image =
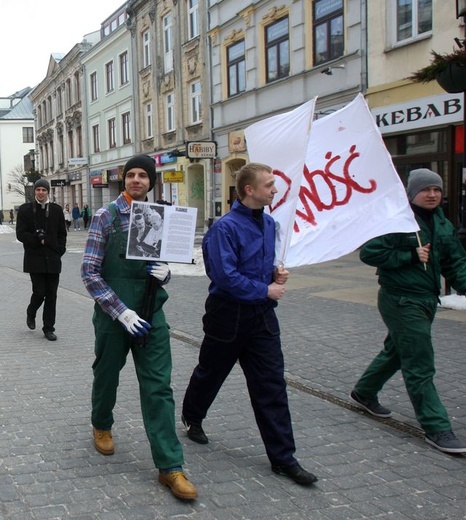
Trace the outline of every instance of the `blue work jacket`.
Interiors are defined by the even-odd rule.
[[[248,304],[261,304],[267,301],[268,286],[273,280],[275,248],[275,222],[271,216],[264,213],[262,222],[253,216],[253,211],[236,200],[233,205],[230,212],[214,223],[205,236],[202,245],[204,261],[207,274],[211,281],[208,293],[233,301]]]

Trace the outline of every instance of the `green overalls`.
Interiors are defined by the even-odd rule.
[[[441,283],[440,278],[441,274],[450,281],[451,285],[462,293],[466,290],[466,269],[465,252],[458,240],[453,226],[444,216],[440,207],[433,212],[433,226],[431,230],[424,220],[416,215],[421,243],[432,245],[429,262],[425,269],[421,262],[412,262],[413,252],[419,244],[415,233],[394,233],[375,238],[366,243],[360,251],[361,260],[369,265],[376,266],[381,287],[378,296],[378,307],[382,318],[389,332],[384,342],[384,348],[374,359],[354,387],[355,391],[367,399],[374,399],[389,379],[400,369],[418,421],[427,435],[452,429],[446,409],[441,401],[434,383],[435,368],[431,329],[436,312]]]
[[[131,350],[139,384],[141,406],[144,425],[148,437],[155,466],[160,469],[167,469],[183,465],[183,451],[176,434],[174,418],[174,403],[171,381],[172,362],[171,357],[169,330],[162,307],[168,296],[163,287],[158,287],[152,319],[148,320],[152,326],[145,347],[140,346],[122,327],[118,320],[113,321],[96,303],[93,319],[95,331],[95,360],[93,366],[94,379],[92,393],[92,425],[97,429],[110,430],[114,422],[113,411],[116,401],[120,370],[124,367],[129,350]],[[110,205],[109,209],[113,215],[113,231],[110,235],[102,268],[102,276],[128,308],[133,310],[141,316],[147,275],[145,261],[125,259],[127,236],[122,232],[120,222],[114,205]]]

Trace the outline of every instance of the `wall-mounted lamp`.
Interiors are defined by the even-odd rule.
[[[322,70],[321,71],[322,74],[331,75],[333,75],[333,70],[336,69],[344,69],[345,67],[345,65],[338,65],[334,66],[330,66]]]

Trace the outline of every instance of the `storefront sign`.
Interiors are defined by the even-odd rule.
[[[176,162],[177,158],[169,153],[165,153],[163,154],[156,154],[154,158],[156,166],[160,166],[171,162]]]
[[[80,171],[74,171],[69,173],[69,180],[72,181],[80,181],[82,178],[82,172]]]
[[[64,179],[59,179],[57,180],[51,180],[50,185],[51,183],[51,187],[63,187],[67,185],[67,181]]]
[[[94,186],[95,185],[102,184],[102,175],[96,175],[98,176],[94,176],[90,177],[90,184]]]
[[[392,133],[422,128],[455,123],[463,121],[462,93],[454,94],[445,93],[440,95],[416,99],[403,103],[374,108],[371,111],[382,134]]]
[[[78,157],[76,158],[69,158],[68,160],[68,164],[69,166],[76,165],[87,165],[88,163],[88,158]]]
[[[98,183],[100,184],[92,184],[92,187],[95,188],[108,188],[108,184],[102,184]]]
[[[244,134],[243,130],[236,131],[228,133],[228,144],[230,153],[241,152],[246,151],[246,146]]]
[[[216,157],[217,153],[217,145],[215,141],[195,141],[191,142],[187,142],[186,151],[187,157],[191,159],[211,159]]]
[[[162,172],[163,176],[163,182],[166,183],[176,183],[183,182],[183,172],[181,171],[168,171],[166,172]]]
[[[107,170],[107,175],[108,181],[117,182],[121,180],[122,180],[123,176],[122,177],[123,167],[121,167],[116,168]]]

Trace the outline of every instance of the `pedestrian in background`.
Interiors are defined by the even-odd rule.
[[[81,214],[79,206],[77,202],[76,202],[72,210],[72,216],[73,220],[74,230],[80,230],[80,218]]]
[[[141,405],[144,424],[151,448],[153,460],[159,471],[159,483],[169,487],[176,497],[187,500],[197,498],[196,488],[187,479],[183,470],[183,450],[175,431],[174,402],[171,381],[172,364],[169,331],[162,306],[169,296],[163,287],[170,280],[170,272],[167,264],[148,263],[143,260],[126,260],[125,256],[132,201],[145,201],[147,193],[155,186],[156,172],[153,159],[146,155],[138,155],[128,160],[123,171],[124,192],[107,207],[99,209],[92,218],[82,264],[82,279],[87,289],[96,302],[93,319],[95,334],[95,360],[93,365],[92,420],[95,448],[104,455],[113,455],[115,448],[111,429],[114,422],[113,411],[116,402],[119,374],[126,362],[127,355],[131,350],[139,383]],[[146,291],[151,285],[147,277],[155,283],[155,295]]]
[[[9,213],[9,224],[14,224],[14,212],[12,208]]]
[[[67,202],[63,211],[64,215],[67,232],[69,232],[71,224],[72,217],[71,215],[70,206]]]
[[[411,171],[408,179],[407,194],[420,229],[418,236],[414,233],[402,233],[390,234],[373,239],[366,243],[360,252],[360,259],[367,264],[376,267],[380,286],[378,297],[378,307],[388,331],[383,350],[377,355],[356,384],[350,396],[357,405],[376,417],[391,417],[391,411],[379,403],[377,396],[385,384],[397,371],[401,370],[408,394],[419,422],[425,433],[426,442],[441,451],[448,453],[466,453],[466,443],[458,439],[453,432],[450,420],[440,399],[433,381],[435,369],[431,330],[437,308],[441,287],[441,276],[445,277],[448,283],[461,294],[466,293],[466,254],[456,235],[455,227],[445,217],[441,207],[443,186],[442,178],[436,173],[426,168]]]
[[[277,190],[274,183],[274,176],[270,167],[262,164],[251,163],[242,167],[236,175],[236,188],[238,196],[229,212],[210,227],[203,240],[203,254],[206,271],[211,281],[205,307],[206,311],[203,320],[205,334],[199,356],[199,363],[192,374],[183,402],[182,419],[190,439],[201,444],[209,442],[201,424],[223,383],[238,360],[246,378],[248,390],[255,416],[273,472],[287,477],[300,484],[309,485],[317,481],[315,476],[302,468],[294,456],[295,446],[284,376],[284,364],[278,321],[274,310],[285,291],[284,284],[290,274],[283,268],[274,267],[275,239],[275,223],[272,217],[264,213],[264,206],[270,205]]]
[[[87,228],[88,223],[90,219],[91,213],[90,215],[90,210],[87,204],[84,204],[81,212],[81,216],[83,220],[83,226],[85,231]]]
[[[32,285],[32,295],[26,313],[26,322],[29,329],[34,330],[36,326],[36,313],[43,303],[43,331],[46,338],[50,341],[58,340],[55,332],[57,292],[62,264],[61,259],[66,250],[66,228],[62,208],[49,200],[50,187],[49,182],[42,177],[34,184],[34,201],[20,206],[17,217],[16,234],[18,240],[23,243],[24,252],[23,271],[30,274]]]

